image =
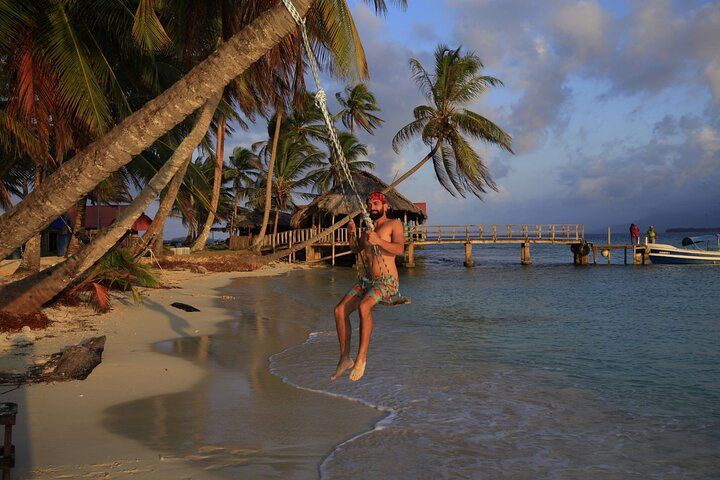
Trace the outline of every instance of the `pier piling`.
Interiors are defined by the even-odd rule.
[[[474,263],[472,257],[472,243],[468,242],[466,243],[465,244],[465,255],[464,266],[469,267],[473,267]]]

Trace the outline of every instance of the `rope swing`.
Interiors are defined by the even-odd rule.
[[[317,90],[315,97],[315,104],[321,110],[326,128],[328,132],[340,166],[343,174],[348,184],[359,204],[362,212],[362,220],[370,231],[374,231],[374,224],[366,208],[365,203],[360,196],[351,175],[350,170],[339,142],[333,122],[327,108],[326,94],[321,84],[317,64],[308,37],[305,24],[305,19],[301,17],[290,0],[282,0],[284,5],[299,27]],[[403,296],[399,294],[383,298],[379,303],[383,305],[393,306],[411,303],[409,298]],[[385,270],[389,272],[389,269],[378,249],[377,245],[373,245],[373,254],[381,259]],[[341,187],[343,191],[343,200],[350,211],[346,196],[343,181]],[[366,271],[368,266],[364,265]]]

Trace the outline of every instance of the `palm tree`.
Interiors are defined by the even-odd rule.
[[[275,208],[275,217],[273,234],[277,233],[279,216],[280,212],[286,212],[295,207],[294,198],[298,196],[302,198],[313,198],[313,195],[308,192],[316,181],[314,173],[320,165],[323,155],[309,142],[299,139],[292,133],[288,132],[280,137],[277,145],[272,192],[272,203]],[[263,176],[260,187],[262,191],[263,183],[267,183],[267,177]],[[256,199],[256,203],[260,203],[260,199]]]
[[[364,83],[360,83],[352,87],[346,87],[345,92],[346,96],[344,98],[340,92],[336,93],[336,98],[342,108],[335,116],[335,118],[341,118],[343,125],[350,130],[350,133],[354,134],[354,128],[356,124],[372,135],[374,129],[378,127],[383,123],[382,119],[372,113],[380,110],[373,95]]]
[[[416,107],[413,112],[415,120],[400,129],[391,142],[396,152],[418,134],[431,151],[417,164],[392,184],[392,188],[411,175],[432,158],[436,176],[443,187],[453,195],[471,193],[480,198],[482,193],[486,193],[486,188],[498,190],[484,162],[463,135],[492,144],[498,145],[505,150],[512,153],[510,136],[498,126],[485,117],[462,107],[494,86],[502,85],[502,81],[490,76],[481,76],[477,73],[484,66],[474,53],[461,54],[460,47],[454,50],[440,44],[435,51],[434,73],[430,73],[415,59],[410,60],[413,77],[430,104]]]
[[[314,102],[314,95],[308,92],[303,92],[293,96],[296,105],[292,112],[283,121],[281,112],[277,112],[268,125],[268,133],[274,123],[274,131],[272,135],[272,148],[268,152],[268,142],[259,142],[254,146],[258,151],[258,156],[266,159],[268,166],[265,178],[271,180],[266,185],[263,219],[260,230],[253,245],[254,250],[258,251],[263,242],[268,223],[271,206],[273,173],[278,142],[281,135],[292,135],[299,141],[306,142],[310,139],[317,139],[324,138],[327,134],[324,127],[322,114]]]
[[[366,145],[358,142],[357,138],[349,132],[342,131],[337,134],[338,140],[348,167],[350,172],[373,170],[375,166],[373,162],[367,160],[368,149]],[[319,170],[315,174],[315,180],[314,189],[321,194],[328,191],[336,185],[341,183],[345,178],[340,166],[338,155],[332,143],[328,139],[324,142],[328,152],[327,156]]]
[[[237,210],[240,200],[247,197],[248,190],[252,187],[262,167],[256,156],[250,149],[243,147],[236,147],[233,151],[229,159],[229,165],[224,168],[224,179],[231,182],[231,188],[233,200],[232,205],[230,225],[230,234],[232,237],[235,227],[235,223]]]

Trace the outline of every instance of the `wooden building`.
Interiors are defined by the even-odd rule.
[[[360,205],[350,186],[346,184],[336,186],[328,192],[318,197],[309,204],[295,213],[292,217],[291,225],[295,228],[326,228],[332,225],[342,217],[360,208]],[[390,208],[388,217],[400,219],[404,225],[419,225],[424,223],[428,217],[426,211],[403,196],[393,188],[385,194]],[[376,191],[383,191],[389,186],[381,180],[368,172],[358,172],[353,175],[354,184],[363,203],[369,194]]]

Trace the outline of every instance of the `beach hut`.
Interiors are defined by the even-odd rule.
[[[41,252],[43,256],[53,255],[64,256],[71,236],[69,226],[75,225],[75,218],[77,214],[77,209],[74,205],[67,212],[52,222],[50,226],[43,231],[41,239]],[[85,235],[90,238],[94,237],[100,230],[108,228],[120,214],[124,210],[130,205],[94,205],[86,207],[85,226]],[[147,230],[152,222],[152,218],[143,213],[135,220],[121,246],[127,246],[136,240],[139,232]]]
[[[350,186],[345,184],[336,186],[328,192],[318,197],[308,205],[296,212],[292,217],[291,225],[295,228],[323,228],[331,226],[339,218],[361,207]],[[399,193],[393,188],[385,194],[390,208],[388,217],[400,219],[405,226],[412,224],[418,225],[424,223],[428,217],[425,209],[415,204]],[[358,193],[363,202],[370,193],[384,190],[389,186],[371,173],[364,172],[355,172],[352,177]]]

